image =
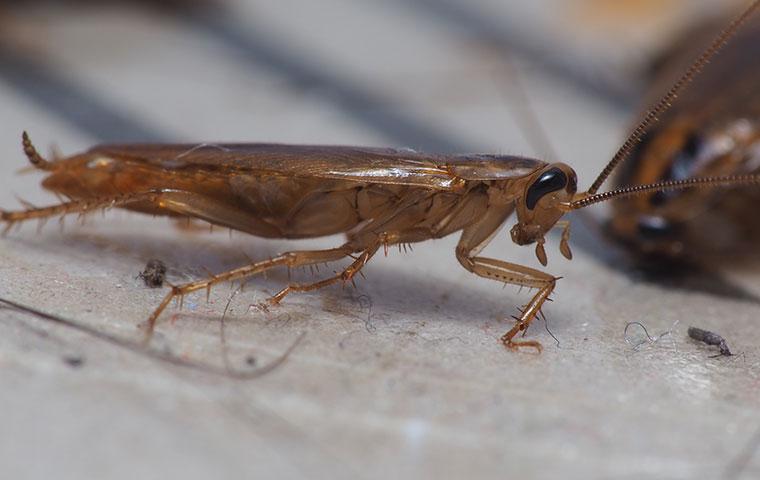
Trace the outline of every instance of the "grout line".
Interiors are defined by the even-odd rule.
[[[247,28],[232,18],[207,13],[202,15],[188,15],[184,17],[191,26],[223,44],[251,66],[264,67],[288,78],[294,88],[301,90],[313,90],[342,110],[344,114],[401,146],[440,152],[466,152],[475,149],[472,144],[450,132],[439,131],[397,110],[398,105],[393,100],[367,90],[361,86],[309,62],[295,51],[287,49],[251,26]]]
[[[460,32],[509,54],[516,54],[528,60],[544,71],[546,75],[563,79],[615,109],[629,113],[638,94],[638,90],[634,84],[624,84],[607,75],[581,62],[573,55],[569,55],[566,49],[553,50],[544,45],[531,31],[525,30],[521,31],[516,25],[506,25],[466,7],[466,2],[455,3],[451,0],[397,0],[396,3],[403,7],[415,10],[426,17],[432,17]]]
[[[166,138],[164,133],[141,120],[130,117],[115,106],[99,98],[54,67],[45,64],[30,54],[10,48],[0,42],[0,80],[39,105],[47,111],[72,124],[80,130],[103,142],[128,142],[132,141],[149,142],[157,142]]]

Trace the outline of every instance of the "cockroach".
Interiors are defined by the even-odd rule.
[[[662,117],[657,125],[647,131],[616,178],[617,185],[675,181],[707,176],[755,173],[760,171],[760,59],[757,48],[760,43],[760,18],[751,20],[694,83]],[[701,190],[661,191],[613,202],[611,219],[608,224],[608,233],[627,247],[644,263],[693,264],[714,259],[717,254],[724,261],[728,255],[740,258],[747,253],[759,252],[760,226],[755,206],[760,204],[760,190],[737,187],[728,190],[714,191]],[[718,30],[714,20],[691,30],[662,56],[655,71],[652,92],[660,92],[672,82],[673,72],[683,68],[694,56],[695,39],[704,38]]]
[[[163,286],[165,280],[167,268],[165,264],[160,260],[156,259],[152,259],[148,261],[144,270],[137,275],[144,281],[145,285],[151,288],[157,288]]]
[[[688,327],[688,336],[693,339],[704,343],[708,345],[719,347],[719,354],[716,356],[733,356],[724,338],[716,333],[695,327]]]
[[[172,288],[146,321],[148,339],[159,317],[174,298],[181,304],[185,295],[224,282],[245,279],[277,267],[301,267],[351,258],[352,262],[340,272],[313,283],[290,283],[268,300],[275,305],[292,292],[308,291],[351,281],[380,249],[439,238],[462,231],[454,254],[464,268],[481,277],[538,290],[515,318],[516,324],[500,338],[507,348],[531,347],[542,350],[539,341],[514,339],[518,333],[525,332],[553,291],[559,278],[537,269],[478,255],[514,212],[518,220],[509,232],[517,245],[535,245],[535,254],[542,265],[546,266],[545,235],[555,227],[563,229],[558,248],[564,257],[571,259],[569,222],[560,220],[564,214],[608,200],[697,187],[734,186],[760,183],[760,175],[740,174],[671,180],[625,187],[602,193],[596,193],[620,162],[628,156],[647,129],[760,5],[757,0],[722,32],[642,120],[586,192],[577,192],[577,176],[569,165],[516,156],[480,154],[460,155],[427,154],[409,150],[351,147],[263,144],[139,145],[104,145],[54,162],[44,159],[24,132],[23,150],[33,166],[50,174],[42,182],[43,187],[70,200],[43,208],[0,212],[0,219],[10,227],[17,222],[116,207],[149,214],[193,218],[260,237],[290,239],[311,238],[344,233],[347,239],[341,246],[323,250],[292,251]]]

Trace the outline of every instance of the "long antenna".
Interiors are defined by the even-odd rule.
[[[673,102],[679,95],[693,80],[709,62],[729,41],[743,24],[753,15],[760,5],[760,0],[754,0],[752,4],[740,15],[733,20],[726,28],[721,31],[711,44],[680,78],[676,81],[670,89],[659,101],[654,107],[647,111],[646,115],[634,129],[611,160],[605,167],[587,191],[589,195],[595,194],[618,165],[628,157],[633,149],[640,141],[651,125],[659,120],[659,116],[670,108]]]
[[[647,184],[629,186],[619,189],[587,196],[569,203],[569,207],[573,210],[584,208],[594,204],[610,200],[614,198],[622,198],[641,195],[654,192],[664,191],[681,190],[691,188],[706,188],[718,186],[732,186],[753,185],[760,184],[760,174],[744,174],[740,175],[701,177],[675,181],[669,181]]]

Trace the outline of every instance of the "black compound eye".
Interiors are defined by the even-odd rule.
[[[704,145],[704,139],[697,133],[693,133],[687,137],[682,148],[683,153],[687,156],[692,158],[697,156],[697,155]]]
[[[666,170],[659,181],[678,181],[687,179],[693,177],[697,172],[698,165],[697,162],[698,155],[705,146],[705,139],[697,133],[692,133],[685,139],[681,148],[672,160],[671,164]],[[670,200],[682,194],[678,191],[659,191],[651,195],[649,201],[652,206],[659,207],[664,205]]]
[[[697,160],[700,153],[705,148],[705,141],[698,133],[691,133],[685,140],[679,152],[675,157],[669,170],[663,180],[682,180],[693,176],[697,167]]]
[[[531,210],[534,209],[538,201],[545,195],[558,190],[566,188],[567,182],[567,177],[565,173],[558,168],[552,168],[541,175],[529,188],[526,195],[526,207]]]
[[[572,193],[574,194],[577,190],[577,177],[574,171],[571,171],[571,174],[569,179],[567,188],[568,192]]]

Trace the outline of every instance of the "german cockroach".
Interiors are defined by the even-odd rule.
[[[756,18],[747,24],[732,42],[712,61],[710,66],[662,117],[657,125],[646,133],[616,177],[617,185],[675,181],[705,176],[745,174],[760,171],[760,43],[760,21]],[[760,204],[760,191],[752,188],[732,188],[728,191],[698,190],[659,192],[613,202],[613,214],[609,224],[609,233],[645,260],[653,261],[674,260],[697,263],[717,254],[724,260],[728,254],[735,256],[748,252],[759,252],[760,226],[755,206]],[[658,61],[652,91],[658,94],[672,82],[673,72],[683,68],[694,56],[695,39],[704,38],[718,30],[712,21],[690,31]]]
[[[380,249],[442,237],[462,231],[455,255],[463,267],[478,276],[538,290],[521,310],[514,326],[500,338],[507,348],[542,347],[537,341],[514,340],[517,334],[526,330],[554,289],[559,278],[532,268],[478,255],[514,212],[518,220],[511,229],[512,240],[519,245],[535,245],[536,258],[546,266],[545,235],[556,226],[562,229],[559,251],[570,260],[569,222],[560,220],[566,213],[604,201],[696,187],[734,186],[760,183],[760,175],[746,174],[680,179],[625,187],[602,193],[596,193],[621,161],[629,155],[649,126],[664,112],[695,76],[760,5],[758,0],[716,37],[714,41],[646,115],[586,192],[577,192],[576,173],[564,163],[548,164],[537,159],[500,155],[431,155],[408,150],[321,146],[296,146],[271,144],[131,145],[106,145],[52,162],[40,156],[24,132],[23,148],[32,166],[49,173],[42,185],[50,191],[68,197],[69,201],[46,207],[0,212],[0,220],[9,227],[18,222],[117,207],[144,213],[198,219],[260,237],[294,239],[345,233],[348,239],[339,247],[323,250],[293,251],[172,288],[147,321],[148,339],[158,319],[170,302],[197,290],[208,290],[218,283],[245,279],[277,267],[300,267],[352,258],[352,262],[341,272],[310,284],[289,284],[268,300],[275,305],[291,292],[315,290],[333,284],[350,282]]]

